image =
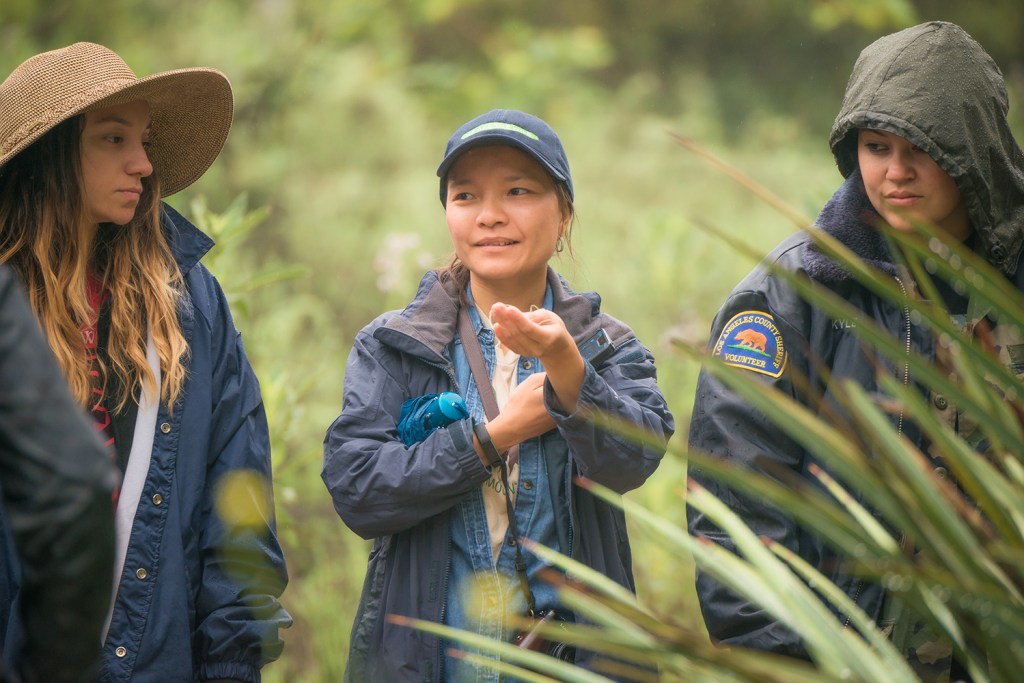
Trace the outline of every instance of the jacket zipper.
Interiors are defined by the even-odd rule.
[[[909,360],[911,352],[912,334],[912,326],[908,301],[908,293],[905,285],[899,277],[894,277],[903,292],[902,312],[905,323],[905,357],[902,381],[905,388],[909,385]],[[864,581],[859,579],[852,599],[855,604],[863,591]],[[899,412],[897,427],[898,427],[898,436],[902,436],[904,413],[902,407]],[[852,617],[848,614],[842,628],[848,628]]]
[[[447,560],[443,581],[443,597],[441,605],[440,615],[438,624],[445,624],[446,612],[450,579],[450,558],[451,550],[449,541],[448,562]],[[437,652],[438,661],[437,670],[437,676],[435,680],[439,682],[444,680],[444,667],[445,661],[443,649],[443,638],[439,638]]]
[[[903,376],[903,384],[904,388],[909,387],[909,360],[911,352],[912,332],[912,326],[908,298],[908,293],[905,285],[899,277],[895,277],[896,282],[900,285],[903,295],[902,310],[905,322],[906,337],[905,338],[905,358]],[[902,436],[903,423],[904,419],[904,412],[901,407],[899,414],[898,425],[898,436]]]

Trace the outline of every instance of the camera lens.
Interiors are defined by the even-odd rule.
[[[561,642],[551,644],[547,654],[554,658],[562,661],[573,662],[575,658],[575,647]]]

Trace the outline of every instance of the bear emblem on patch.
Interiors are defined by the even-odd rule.
[[[767,337],[761,333],[751,329],[743,329],[735,334],[735,339],[739,342],[741,347],[755,350],[766,354]]]
[[[712,355],[722,360],[725,364],[765,374],[774,378],[780,377],[785,368],[787,357],[782,336],[772,317],[769,313],[758,311],[744,311],[732,317],[723,329],[712,351]]]

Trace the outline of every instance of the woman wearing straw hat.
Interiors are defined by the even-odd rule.
[[[197,68],[166,72],[138,79],[118,55],[100,45],[79,43],[27,59],[0,86],[0,260],[13,266],[28,293],[34,311],[76,399],[93,414],[123,478],[116,497],[115,597],[104,629],[102,681],[259,681],[261,666],[281,654],[279,630],[291,621],[277,600],[288,580],[274,522],[268,432],[260,392],[218,282],[198,261],[213,242],[160,200],[199,179],[218,155],[231,125],[232,97],[229,81],[216,70]],[[253,509],[242,515],[218,515],[217,492],[237,488],[240,480]]]

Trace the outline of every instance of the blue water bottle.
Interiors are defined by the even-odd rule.
[[[469,414],[465,402],[459,394],[452,392],[443,392],[436,397],[427,407],[424,412],[422,423],[426,433],[445,426],[455,421],[466,418]]]
[[[428,394],[407,400],[402,406],[397,429],[398,435],[406,446],[410,446],[423,440],[432,432],[451,423],[469,416],[468,408],[460,395],[453,392],[444,392],[440,394]]]

